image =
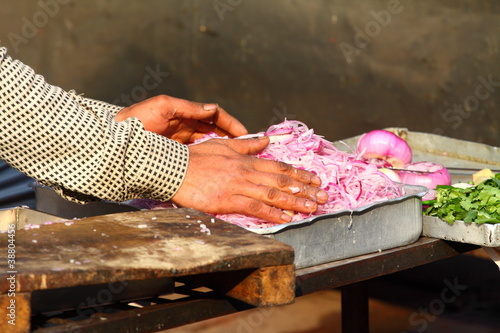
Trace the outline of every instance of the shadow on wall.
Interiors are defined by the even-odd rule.
[[[412,131],[435,133],[460,139],[498,145],[500,141],[500,120],[498,109],[500,102],[500,2],[493,0],[438,0],[434,1],[386,0],[361,0],[356,2],[340,0],[296,1],[283,0],[217,1],[201,0],[124,2],[115,0],[16,2],[1,0],[3,17],[0,21],[0,40],[9,43],[9,32],[21,35],[26,22],[37,23],[27,43],[19,45],[23,60],[48,78],[50,82],[97,99],[125,104],[160,93],[202,102],[216,102],[240,119],[253,133],[286,116],[303,121],[328,139],[335,140],[354,136],[375,128],[406,127]],[[48,15],[40,3],[59,3],[55,15]],[[36,21],[43,13],[48,18],[43,22]]]
[[[166,61],[159,61],[149,53],[132,45],[124,45],[119,56],[119,60],[108,59],[104,62],[100,63],[90,75],[86,75],[83,79],[82,84],[83,87],[88,87],[92,94],[91,98],[103,100],[116,105],[124,106],[128,106],[154,96],[167,93],[173,96],[185,96],[188,94],[185,83],[178,76],[174,79],[172,73]],[[169,82],[175,80],[175,83]]]

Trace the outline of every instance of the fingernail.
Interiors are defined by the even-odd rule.
[[[312,201],[307,200],[305,203],[306,208],[311,209],[316,207],[316,203]]]
[[[205,104],[203,105],[203,109],[207,111],[211,111],[217,109],[218,105],[219,104],[215,104],[211,103],[213,104]]]
[[[284,212],[281,216],[281,220],[282,220],[286,222],[290,222],[292,219],[292,217],[285,213]]]
[[[319,191],[316,196],[319,201],[322,202],[326,202],[328,199],[328,194],[324,191]]]
[[[321,181],[320,177],[316,176],[314,176],[312,180],[312,184],[315,185],[320,185],[321,183]]]

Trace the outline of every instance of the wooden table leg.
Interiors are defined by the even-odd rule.
[[[196,283],[210,288],[218,292],[257,307],[285,305],[293,303],[295,299],[295,265],[288,265],[272,266],[223,272],[218,272],[179,277],[180,281],[184,280]]]
[[[342,322],[342,333],[369,333],[369,317],[368,294],[366,282],[359,282],[341,287],[341,300]]]

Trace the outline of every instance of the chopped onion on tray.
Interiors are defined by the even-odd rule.
[[[326,203],[318,206],[318,210],[313,214],[306,214],[293,212],[292,221],[299,221],[312,216],[327,214],[345,210],[352,210],[360,207],[395,198],[401,196],[399,186],[373,164],[363,161],[360,155],[355,152],[343,152],[334,147],[331,142],[316,134],[303,123],[298,121],[286,120],[281,123],[270,127],[267,131],[255,134],[255,136],[269,136],[273,138],[267,148],[254,156],[287,163],[297,168],[307,170],[319,176],[322,182],[321,188],[329,194],[329,198]],[[218,214],[217,218],[242,226],[252,228],[266,228],[276,224],[258,218],[246,216],[239,214]],[[199,143],[218,136],[211,132],[195,143]]]
[[[435,198],[435,189],[437,185],[449,185],[451,181],[449,172],[443,165],[431,162],[420,162],[412,163],[413,152],[405,140],[386,130],[376,130],[363,134],[358,141],[356,151],[347,145],[348,152],[337,149],[331,142],[316,134],[301,121],[285,120],[284,122],[271,126],[266,131],[243,136],[238,139],[268,136],[271,143],[254,157],[284,162],[296,168],[307,170],[319,176],[322,182],[321,187],[330,195],[327,203],[318,205],[318,210],[311,215],[288,210],[284,212],[292,217],[292,222],[300,221],[310,217],[348,210],[353,210],[376,203],[400,197],[402,184],[424,186],[430,190],[422,199],[427,200]],[[254,217],[237,214],[215,214],[217,218],[248,228],[267,228],[277,224]],[[135,203],[139,208],[156,209],[176,208],[175,204],[150,201],[139,199]],[[208,133],[193,144],[221,137],[214,133]],[[300,188],[290,187],[291,193],[298,193]]]

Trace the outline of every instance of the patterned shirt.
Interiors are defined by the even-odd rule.
[[[184,178],[187,168],[189,156],[187,146],[145,130],[141,122],[134,117],[121,122],[114,121],[114,117],[121,107],[90,99],[48,84],[41,75],[37,75],[33,69],[7,55],[7,49],[0,46],[0,157],[12,166],[44,185],[52,187],[61,195],[69,200],[82,203],[99,199],[119,202],[136,198],[149,198],[163,201],[167,201],[176,193]]]

